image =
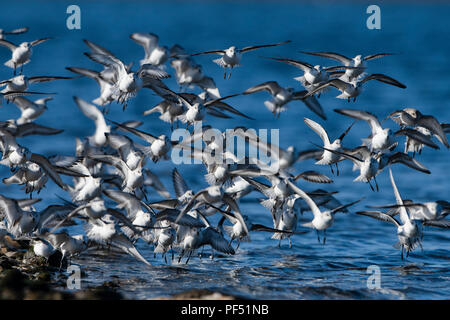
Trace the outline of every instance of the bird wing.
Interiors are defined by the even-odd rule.
[[[350,84],[342,80],[338,79],[332,79],[320,85],[314,89],[310,91],[304,96],[305,98],[311,96],[312,96],[316,93],[321,91],[326,88],[330,86],[332,86],[336,88],[341,91],[345,91],[345,90]]]
[[[316,204],[304,191],[299,188],[293,183],[289,180],[291,179],[288,179],[286,180],[288,185],[291,189],[294,192],[304,199],[305,201],[308,205],[313,213],[314,217],[317,217],[321,212],[319,208]]]
[[[68,190],[68,188],[66,184],[62,181],[55,169],[52,165],[47,158],[39,154],[33,153],[30,158],[30,161],[35,163],[39,165],[52,180],[60,187],[64,190]]]
[[[364,83],[371,80],[376,80],[382,82],[399,87],[405,89],[406,87],[405,85],[394,79],[388,76],[381,74],[370,74],[361,80],[361,83]]]
[[[170,198],[170,194],[157,175],[148,169],[144,169],[143,171],[144,175],[144,185],[148,186],[152,186],[158,193],[160,195],[165,198],[169,199]]]
[[[21,217],[22,215],[22,210],[21,210],[17,201],[13,199],[8,198],[2,195],[0,195],[0,216],[2,216],[6,217],[8,224],[9,227],[13,226]]]
[[[237,115],[241,116],[250,120],[254,120],[254,118],[252,118],[242,113],[228,104],[222,101],[217,101],[217,99],[215,100],[210,100],[213,102],[209,103],[209,100],[205,105],[205,106],[210,107],[212,106],[229,112]]]
[[[118,204],[117,208],[121,209],[124,208],[126,209],[128,218],[134,219],[137,211],[141,209],[141,203],[136,197],[131,194],[117,190],[111,189],[107,189],[102,192],[108,197]]]
[[[412,139],[430,147],[434,149],[440,149],[438,145],[433,142],[429,136],[427,136],[420,132],[414,129],[404,128],[406,129],[397,130],[399,131],[395,132],[395,136],[405,135]]]
[[[36,77],[32,77],[28,78],[28,82],[31,83],[36,83],[47,82],[56,80],[69,79],[74,79],[74,77],[70,77],[54,76],[34,76]]]
[[[391,53],[379,53],[370,55],[364,57],[363,60],[368,61],[370,60],[379,58],[391,55],[394,55]]]
[[[450,227],[450,220],[443,219],[445,220],[427,220],[423,221],[423,225],[426,226],[431,226],[436,227],[449,229]]]
[[[102,162],[113,166],[120,170],[122,173],[123,177],[126,177],[126,174],[129,169],[125,162],[119,158],[111,155],[91,154],[93,155],[88,155],[88,158]]]
[[[22,124],[17,126],[17,129],[14,135],[17,137],[23,137],[31,135],[53,135],[58,134],[64,131],[63,129],[56,129],[39,125],[35,123],[31,122],[31,123]]]
[[[26,110],[24,109],[32,108],[34,107],[34,103],[31,101],[23,97],[16,97],[18,98],[14,98],[12,102],[22,111]]]
[[[220,252],[227,254],[235,254],[234,250],[227,240],[218,232],[214,229],[210,227],[208,227],[202,231],[202,239],[201,244],[204,245],[209,245],[214,249]]]
[[[113,69],[119,76],[128,73],[126,68],[123,62],[114,56],[113,55],[109,55],[98,53],[86,53],[84,54],[92,60],[105,66]]]
[[[321,125],[314,121],[308,118],[304,118],[304,122],[315,132],[319,135],[322,140],[324,144],[324,146],[326,146],[330,145],[329,137],[328,136],[325,130]]]
[[[327,176],[323,174],[319,173],[315,171],[306,171],[301,173],[294,177],[294,181],[296,181],[300,178],[301,178],[307,181],[317,183],[333,183],[333,180]]]
[[[39,40],[32,41],[30,45],[32,46],[32,47],[47,41],[53,39],[50,37],[46,37],[48,38],[37,39]]]
[[[243,94],[250,94],[255,92],[264,91],[264,90],[269,92],[273,96],[277,94],[278,92],[282,90],[282,89],[276,81],[268,81],[254,86],[244,91]]]
[[[281,45],[292,42],[289,40],[274,44],[259,45],[255,46],[248,46],[243,48],[239,50],[242,54],[243,53],[255,50],[262,48],[268,47],[272,47]]]
[[[243,127],[236,127],[232,134],[239,136],[245,139],[248,138],[250,143],[257,147],[260,152],[270,153],[270,156],[276,158],[283,155],[285,151],[277,146],[270,143],[264,141],[259,138],[254,130]]]
[[[448,148],[449,148],[449,144],[447,138],[443,129],[441,125],[434,116],[421,116],[417,122],[417,125],[425,128],[433,132],[438,138],[441,142],[443,144]]]
[[[186,193],[189,189],[186,182],[182,176],[175,167],[174,170],[172,172],[172,179],[175,191],[177,198],[179,198]]]
[[[19,28],[11,30],[12,31],[3,32],[3,34],[21,34],[26,32],[30,29],[27,27],[22,27],[24,28]]]
[[[309,92],[305,90],[301,91],[295,92],[292,99],[295,100],[302,100],[303,103],[312,111],[324,120],[328,119],[327,118],[323,109],[317,98],[314,96],[304,96]]]
[[[6,47],[12,51],[14,51],[17,47],[17,46],[10,42],[6,40],[2,39],[0,41],[0,46],[2,46]]]
[[[158,79],[158,80],[162,79],[171,78],[170,74],[163,70],[150,64],[145,64],[141,66],[137,72],[138,76],[141,78]]]
[[[394,218],[389,215],[382,212],[376,211],[359,211],[355,214],[367,216],[378,220],[388,222],[393,224],[397,226],[398,227],[400,226],[398,222]]]
[[[156,35],[152,33],[134,33],[130,35],[130,38],[137,43],[143,46],[145,51],[145,59],[148,59],[156,46],[158,45],[159,37]]]
[[[205,227],[205,223],[189,215],[185,215],[181,217],[178,221],[176,221],[180,211],[176,209],[165,209],[155,215],[156,221],[166,220],[176,224],[186,226],[192,228],[201,228]]]
[[[347,208],[359,202],[365,198],[362,198],[360,199],[344,205],[341,205],[331,210],[330,212],[333,214],[339,211],[343,211]]]
[[[113,124],[115,124],[118,128],[123,129],[123,130],[134,134],[144,140],[150,143],[152,143],[156,140],[158,139],[158,138],[148,133],[146,133],[140,130],[130,127],[124,125],[110,120]]]
[[[95,122],[96,127],[106,127],[106,123],[103,114],[95,105],[91,104],[86,101],[82,99],[77,97],[73,97],[75,102],[80,109],[83,114],[87,117]]]
[[[389,168],[390,179],[392,184],[393,189],[397,204],[401,205],[400,208],[400,219],[402,222],[404,224],[409,221],[410,221],[408,213],[405,206],[403,206],[403,201],[396,185],[392,172],[391,168]]]
[[[286,63],[294,66],[300,69],[305,72],[307,72],[313,68],[313,66],[305,62],[300,61],[291,59],[283,58],[272,58],[268,57],[268,59],[269,59]]]
[[[422,172],[429,174],[431,174],[431,172],[421,163],[407,154],[400,152],[398,152],[390,156],[388,160],[388,164],[401,163],[409,167]]]
[[[338,61],[342,63],[347,66],[348,64],[349,66],[352,62],[352,59],[340,54],[332,52],[311,52],[301,51],[301,53],[328,58]]]
[[[194,56],[206,54],[216,54],[223,55],[225,54],[225,50],[209,50],[211,51],[206,51],[193,54],[187,55],[190,56]]]
[[[151,265],[139,252],[135,247],[131,241],[125,236],[117,233],[112,236],[111,241],[111,245],[112,245],[121,249],[125,252],[129,254],[138,260],[144,263],[149,266],[151,266]]]
[[[371,128],[372,134],[374,135],[380,130],[382,130],[381,124],[376,116],[369,112],[364,111],[360,110],[350,109],[334,109],[335,112],[351,117],[355,119],[367,121],[369,124]]]

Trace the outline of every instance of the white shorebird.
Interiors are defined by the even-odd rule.
[[[151,144],[148,146],[144,146],[137,144],[134,145],[143,152],[147,156],[156,162],[162,158],[162,159],[168,160],[168,154],[173,148],[178,146],[179,142],[171,141],[169,137],[163,134],[158,137],[154,136],[149,133],[124,125],[111,121],[114,124],[123,131],[131,133]]]
[[[43,257],[48,261],[49,257],[55,252],[55,250],[50,242],[47,241],[42,239],[35,239],[37,240],[32,240],[31,243],[33,246],[33,251],[37,257],[38,256]]]
[[[119,174],[122,179],[122,183],[121,185],[122,191],[130,193],[142,187],[144,180],[142,168],[143,168],[143,157],[139,163],[133,171],[122,159],[117,157],[109,155],[89,155],[88,158],[108,164],[117,168]]]
[[[150,64],[158,67],[163,66],[168,59],[170,54],[168,48],[165,46],[158,46],[159,37],[152,33],[134,33],[130,35],[131,39],[137,43],[143,46],[145,51],[145,58],[139,61],[141,65]]]
[[[147,110],[142,114],[145,116],[157,112],[161,114],[159,118],[163,121],[171,124],[171,128],[173,129],[173,125],[185,111],[182,103],[179,103],[168,100],[164,100],[152,108]]]
[[[107,140],[105,133],[111,133],[111,126],[107,125],[103,114],[96,106],[91,104],[80,98],[74,97],[75,102],[85,116],[94,121],[96,129],[94,135],[88,138],[89,142],[94,146],[104,146]]]
[[[380,151],[393,150],[398,144],[397,137],[404,135],[415,140],[416,140],[433,148],[438,148],[434,142],[428,137],[413,129],[401,129],[395,132],[388,128],[383,128],[377,117],[371,113],[366,111],[351,109],[334,109],[335,112],[351,117],[355,119],[367,121],[371,129],[371,134],[369,138],[363,139],[364,144],[367,145],[370,150],[375,152]]]
[[[90,78],[95,80],[98,84],[100,88],[100,96],[92,101],[95,104],[102,106],[104,106],[116,100],[115,91],[113,88],[114,84],[109,81],[102,76],[102,72],[99,72],[88,69],[75,67],[67,67],[66,69],[70,71]]]
[[[131,67],[127,66],[119,59],[107,50],[86,40],[85,43],[91,48],[92,52],[84,54],[89,58],[94,61],[101,64],[109,70],[113,75],[110,80],[113,82],[112,93],[116,100],[123,105],[123,109],[126,108],[128,100],[133,97],[143,88],[148,88],[154,91],[158,94],[163,94],[159,89],[166,87],[161,80],[162,79],[170,77],[168,73],[149,65],[144,65],[136,72],[130,71]]]
[[[226,49],[206,51],[189,55],[190,56],[194,56],[206,54],[217,54],[223,57],[213,60],[213,62],[224,68],[230,68],[230,72],[227,78],[230,78],[232,70],[235,67],[240,66],[242,55],[244,53],[263,48],[268,47],[272,47],[282,45],[291,42],[289,39],[288,41],[284,41],[279,43],[273,44],[262,45],[243,47],[245,48],[240,49],[235,46],[232,46]],[[224,74],[224,79],[226,79],[226,70]]]
[[[60,263],[60,269],[61,269],[65,258],[72,258],[72,257],[80,254],[87,249],[87,243],[85,242],[84,235],[81,234],[72,236],[65,231],[59,231],[61,232],[49,234],[45,236],[46,238],[56,250],[58,250],[62,253],[62,257]]]
[[[369,55],[364,57],[361,55],[357,55],[353,58],[349,58],[341,54],[336,53],[332,52],[312,52],[300,51],[305,54],[324,57],[332,59],[341,62],[345,66],[356,67],[352,68],[346,69],[345,73],[342,78],[343,80],[350,81],[359,76],[365,71],[366,67],[365,61],[367,61],[387,56],[393,55],[389,53],[381,53]]]
[[[4,63],[4,65],[14,70],[14,76],[16,73],[16,68],[21,67],[29,62],[32,54],[32,48],[37,45],[46,41],[50,40],[52,38],[43,38],[41,39],[30,42],[23,42],[18,46],[4,39],[0,40],[0,46],[3,46],[7,48],[11,51],[11,59]]]
[[[323,142],[324,148],[330,149],[332,150],[343,151],[341,142],[351,129],[355,122],[352,123],[345,132],[341,134],[338,138],[331,143],[329,139],[328,135],[324,128],[318,123],[308,118],[304,118],[304,122],[315,132],[319,135]],[[321,156],[320,160],[315,163],[321,165],[330,165],[331,171],[333,172],[332,164],[336,164],[337,176],[339,173],[338,162],[342,160],[342,157],[338,154],[325,150]]]
[[[293,183],[287,179],[287,182],[292,190],[301,197],[302,197],[309,206],[314,215],[314,219],[310,222],[302,225],[302,226],[311,228],[316,229],[319,243],[320,243],[320,238],[319,231],[323,231],[323,245],[326,241],[326,230],[333,224],[334,220],[334,214],[340,211],[345,208],[347,208],[361,201],[362,199],[358,200],[342,206],[329,210],[325,211],[321,211],[314,201],[304,191],[299,188]]]
[[[195,85],[199,87],[206,92],[213,99],[217,99],[221,97],[220,92],[214,80],[204,74],[201,66],[193,61],[193,59],[187,56],[184,49],[178,45],[174,45],[171,49],[171,55],[174,59],[169,63],[175,70],[176,74],[175,74],[177,82],[181,87],[188,87],[190,88]]]
[[[197,228],[193,228],[185,230],[184,234],[181,235],[180,240],[181,247],[182,249],[179,257],[178,262],[181,262],[182,257],[188,253],[188,256],[185,263],[187,264],[193,252],[198,249],[208,244],[213,249],[226,254],[235,254],[235,251],[232,247],[223,236],[216,229],[212,227],[206,219],[200,213],[200,217],[204,222],[207,228],[201,229]]]
[[[313,90],[330,79],[334,71],[346,69],[352,69],[352,67],[340,66],[326,67],[322,67],[319,65],[314,66],[308,63],[301,61],[292,59],[282,58],[267,58],[273,60],[283,62],[301,69],[305,73],[301,76],[293,78],[300,82],[307,90],[309,92]],[[315,92],[320,96],[322,89]]]
[[[25,92],[28,88],[29,84],[47,82],[56,80],[73,79],[73,77],[49,76],[42,76],[28,77],[24,75],[19,75],[7,80],[0,81],[0,87],[5,85],[5,88],[0,92],[5,95],[9,93],[14,93],[18,94],[20,92],[34,94],[54,94],[52,93],[47,93]]]
[[[443,145],[449,148],[449,144],[443,128],[441,124],[434,116],[428,115],[424,115],[418,110],[414,108],[403,108],[405,109],[395,111],[388,115],[385,120],[389,118],[401,126],[402,129],[410,127],[429,138],[434,135]],[[424,144],[408,136],[405,143],[405,152],[421,153]]]
[[[365,111],[349,109],[335,109],[334,111],[341,114],[360,120],[367,121],[370,126],[371,130],[371,135],[369,139],[365,140],[367,142],[368,146],[371,151],[379,151],[384,150],[390,148],[394,145],[395,141],[395,137],[391,130],[391,129],[382,127],[377,117],[371,113]]]
[[[363,89],[363,84],[371,80],[375,80],[398,87],[404,89],[407,87],[398,81],[388,76],[381,74],[370,74],[361,79],[354,79],[349,82],[339,79],[331,79],[315,88],[304,96],[307,97],[315,94],[331,86],[336,88],[342,93],[335,98],[343,99],[347,99],[349,103],[353,97],[353,101],[356,101],[356,97],[360,95]]]
[[[444,218],[450,214],[450,203],[444,200],[430,201],[429,202],[417,203],[410,200],[403,200],[403,205],[396,204],[392,205],[372,206],[367,206],[370,208],[377,208],[375,209],[383,208],[390,209],[386,213],[390,215],[390,216],[394,216],[400,213],[400,207],[403,206],[407,208],[410,217],[414,220],[418,220],[422,221],[424,226],[427,225],[439,227],[444,228],[450,228],[450,220]]]
[[[315,113],[320,117],[325,120],[326,118],[325,114],[320,104],[314,96],[304,98],[304,95],[308,92],[304,90],[302,91],[294,91],[294,88],[284,88],[280,86],[277,82],[273,81],[268,81],[252,87],[243,92],[243,94],[249,94],[261,91],[265,91],[269,92],[272,96],[274,100],[264,102],[265,106],[274,114],[277,119],[280,113],[287,109],[287,105],[290,101],[297,100],[301,100],[309,109]]]
[[[389,215],[378,211],[360,211],[355,213],[367,216],[380,220],[392,223],[397,227],[397,234],[399,241],[395,246],[401,248],[401,256],[403,260],[403,251],[406,250],[408,256],[410,251],[414,249],[417,245],[421,245],[420,242],[420,228],[419,224],[420,222],[411,218],[405,206],[395,183],[391,169],[389,169],[390,177],[396,201],[399,206],[400,212],[400,218],[401,222],[398,222],[396,219]]]
[[[46,104],[48,100],[49,101],[54,98],[48,97],[43,98],[37,100],[33,102],[23,97],[17,97],[12,100],[15,105],[21,110],[21,116],[15,122],[19,125],[32,122],[45,112],[48,108]]]

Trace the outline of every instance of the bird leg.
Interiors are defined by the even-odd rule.
[[[372,191],[375,191],[373,187],[370,182],[370,180],[367,181],[367,182],[369,185]]]
[[[182,258],[184,254],[184,250],[182,250],[178,259],[178,263],[180,263]]]
[[[325,245],[326,241],[326,228],[324,231],[323,245]]]
[[[231,246],[233,239],[234,241],[234,236],[232,236],[228,244],[230,246]]]
[[[292,238],[288,237],[289,245],[290,250],[292,248],[292,244],[291,239]]]
[[[339,169],[337,161],[335,164],[336,166],[337,176],[339,176]]]
[[[374,179],[376,186],[377,193],[379,191],[379,187],[377,181],[376,182],[376,177],[372,178]]]
[[[316,228],[317,237],[319,244],[321,243],[320,238],[319,232]]]
[[[185,263],[186,264],[188,264],[189,261],[192,253],[192,250],[190,250],[188,257]]]
[[[334,173],[334,171],[332,165],[332,164],[329,165],[332,173],[333,175]]]

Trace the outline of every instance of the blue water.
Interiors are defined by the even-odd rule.
[[[405,107],[418,107],[423,113],[436,115],[441,122],[450,122],[450,28],[448,21],[450,6],[446,4],[395,3],[381,5],[381,30],[367,30],[366,25],[366,4],[357,1],[345,4],[281,2],[210,2],[78,1],[81,11],[81,30],[70,31],[66,27],[66,7],[73,2],[58,1],[8,2],[0,10],[0,28],[9,29],[24,26],[30,27],[28,34],[7,38],[16,42],[51,36],[55,38],[35,48],[31,63],[25,66],[26,75],[72,75],[64,67],[71,66],[101,69],[82,54],[88,50],[81,39],[89,39],[107,48],[126,63],[143,59],[143,49],[128,38],[132,32],[152,32],[158,34],[162,45],[180,44],[190,52],[292,40],[291,44],[249,53],[242,61],[242,67],[235,69],[230,80],[223,80],[223,71],[212,62],[212,55],[196,57],[207,75],[213,76],[223,95],[239,92],[264,81],[275,80],[285,86],[299,86],[292,78],[301,74],[294,67],[261,59],[260,56],[281,56],[307,61],[313,64],[333,62],[303,55],[297,51],[335,51],[351,56],[361,53],[391,52],[397,54],[369,62],[369,72],[385,73],[406,84],[408,88],[404,90],[374,81],[367,83],[366,89],[355,104],[336,99],[337,91],[333,89],[319,99],[329,119],[323,122],[300,103],[291,103],[290,108],[276,121],[262,103],[268,95],[263,93],[235,98],[229,103],[258,120],[206,118],[206,122],[221,130],[241,125],[254,128],[279,128],[282,148],[293,144],[299,149],[311,148],[309,141],[320,142],[319,137],[303,123],[303,117],[309,117],[324,125],[333,138],[352,122],[333,112],[334,108],[362,108],[383,118],[391,111]],[[85,255],[74,261],[86,272],[81,286],[100,284],[104,281],[116,281],[126,297],[142,299],[168,295],[192,288],[206,288],[258,299],[446,299],[450,296],[450,233],[445,230],[425,228],[423,250],[418,249],[402,262],[399,251],[391,247],[397,240],[395,226],[350,213],[337,215],[335,223],[327,232],[327,245],[319,245],[314,232],[293,237],[292,250],[284,243],[280,249],[269,234],[251,234],[251,242],[243,243],[235,256],[208,258],[192,258],[188,265],[166,265],[160,257],[153,259],[152,247],[138,242],[138,248],[154,266],[148,267],[125,255]],[[36,122],[65,130],[58,136],[21,138],[19,142],[37,153],[74,155],[75,138],[93,134],[94,124],[82,115],[72,100],[74,94],[89,101],[98,96],[98,86],[90,78],[33,85],[31,89],[58,93],[49,104],[49,110]],[[419,158],[433,173],[428,175],[397,165],[393,169],[402,197],[416,201],[449,200],[448,150],[426,150]],[[299,186],[309,190],[321,187],[331,191],[339,191],[338,198],[343,204],[365,196],[364,202],[352,207],[354,211],[364,209],[366,205],[391,203],[395,200],[386,170],[377,177],[381,192],[372,192],[366,184],[351,182],[355,177],[349,162],[341,165],[341,174],[330,187],[300,181]],[[141,91],[124,113],[119,105],[112,105],[109,117],[116,120],[140,119],[145,122],[142,129],[156,135],[170,132],[170,126],[155,115],[143,117],[142,112],[160,101],[151,91]],[[256,202],[256,192],[240,208],[256,222],[271,225],[270,213]],[[204,168],[198,165],[177,166],[195,191],[205,187]],[[369,132],[367,123],[358,122],[345,140],[345,146],[357,146]],[[56,195],[69,196],[50,182],[40,196],[44,200],[36,206],[41,209],[58,201]],[[156,164],[149,162],[148,167],[158,174],[171,193],[170,172],[175,166],[169,161]],[[371,290],[366,287],[369,265],[378,265],[381,272],[381,289]],[[10,104],[0,108],[0,119],[5,120],[19,117],[19,110]],[[297,172],[314,169],[329,175],[329,168],[314,166],[312,160],[295,164]],[[12,197],[26,197],[19,187],[0,185],[0,193]],[[12,76],[11,70],[0,64],[0,79],[6,79]],[[8,60],[8,49],[0,48],[0,61]],[[178,89],[173,78],[165,82],[173,89]],[[7,177],[10,169],[2,167],[0,177]],[[150,193],[150,200],[159,200],[158,194]],[[308,213],[301,220],[311,219]],[[386,125],[397,127],[389,120]]]

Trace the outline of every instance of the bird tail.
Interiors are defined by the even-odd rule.
[[[354,179],[353,182],[368,182],[366,178],[364,176],[360,175]]]
[[[313,224],[311,223],[313,222],[310,222],[302,224],[303,227],[314,228]]]
[[[14,68],[14,61],[13,63],[12,59],[8,60],[8,61],[4,63],[4,65],[10,68]]]
[[[285,238],[286,238],[286,234],[284,233],[274,233],[271,238],[272,239],[281,240]]]
[[[226,65],[223,59],[224,58],[217,58],[219,59],[214,59],[213,62],[217,64],[221,67],[225,67]]]
[[[103,98],[99,97],[91,101],[94,103],[94,104],[102,106],[105,105],[105,102]]]

